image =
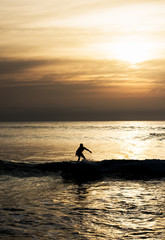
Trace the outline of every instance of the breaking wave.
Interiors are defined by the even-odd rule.
[[[65,179],[75,180],[83,182],[84,181],[96,180],[106,178],[114,178],[131,179],[129,180],[138,179],[145,179],[143,180],[165,178],[165,160],[113,160],[91,161],[87,161],[87,160],[79,162],[67,161],[62,162],[36,163],[35,164],[29,163],[23,163],[4,161],[0,160],[0,175],[10,175],[20,177],[27,177],[45,175],[54,175],[57,173],[61,175]]]

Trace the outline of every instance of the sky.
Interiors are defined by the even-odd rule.
[[[165,4],[164,0],[82,0],[11,0],[0,0],[0,102],[0,121],[59,120],[165,120]]]

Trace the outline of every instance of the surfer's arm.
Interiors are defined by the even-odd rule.
[[[84,148],[86,150],[91,153],[93,152],[89,150],[90,149]]]

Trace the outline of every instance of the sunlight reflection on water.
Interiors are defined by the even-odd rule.
[[[142,156],[147,156],[148,151],[151,149],[152,149],[152,143],[149,139],[148,141],[144,143],[144,141],[142,140],[144,132],[143,134],[138,130],[133,130],[130,132],[128,132],[122,137],[125,138],[125,141],[123,141],[122,148],[123,154],[122,158],[129,159],[142,159]],[[145,131],[145,135],[147,136],[149,134],[148,131]]]
[[[27,123],[0,123],[0,128],[1,132],[0,139],[0,158],[3,160],[28,161],[59,161],[76,160],[75,156],[75,152],[81,141],[88,148],[92,150],[92,155],[86,151],[85,155],[88,159],[97,161],[105,159],[163,159],[165,154],[164,141],[165,143],[165,122],[29,122]]]

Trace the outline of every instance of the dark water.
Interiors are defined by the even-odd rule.
[[[105,122],[94,123],[88,122],[85,123],[1,123],[0,152],[1,159],[0,165],[0,239],[6,240],[21,239],[76,239],[81,240],[122,239],[165,239],[165,201],[164,158],[165,122],[127,122],[115,123]],[[70,161],[76,160],[74,154],[79,142],[82,142],[93,151],[93,155],[85,154],[93,161],[79,164]],[[159,160],[145,161],[130,161],[126,168],[122,168],[125,162],[116,160],[112,167],[111,161],[100,161],[113,158],[140,159],[162,159],[161,164]],[[59,162],[67,161],[58,171],[54,171]],[[139,169],[145,169],[139,176]],[[145,172],[147,177],[143,177]]]
[[[142,181],[138,180],[134,181],[122,180],[109,180],[99,181],[81,184],[77,184],[65,181],[58,176],[22,177],[1,176],[1,182],[0,191],[1,195],[0,204],[0,212],[1,216],[0,223],[0,238],[3,239],[165,239],[165,232],[164,228],[165,218],[165,194],[165,182],[162,180]]]

